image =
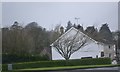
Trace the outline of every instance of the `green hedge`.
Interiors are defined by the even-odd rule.
[[[24,55],[10,54],[2,54],[2,63],[5,64],[12,63],[25,62],[38,61],[44,61],[49,60],[49,57],[46,55],[42,56],[34,55],[35,56],[29,55]]]
[[[49,67],[53,67],[66,66],[74,66],[87,65],[100,65],[111,64],[111,59],[109,58],[96,58],[94,59],[83,59],[69,60],[65,61],[67,60],[61,60],[47,61],[31,62],[17,63],[13,64],[13,69],[21,69],[32,68],[36,68]],[[7,70],[7,66],[5,63],[3,66],[3,70]]]

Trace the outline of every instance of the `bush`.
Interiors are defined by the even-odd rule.
[[[5,64],[12,63],[25,62],[38,61],[44,61],[49,60],[49,57],[46,55],[42,56],[34,55],[36,56],[28,55],[23,55],[9,54],[2,54],[2,63]]]
[[[67,60],[61,60],[47,61],[31,62],[17,63],[13,64],[13,69],[21,69],[32,68],[36,68],[49,67],[53,67],[66,66],[74,66],[87,65],[100,65],[111,64],[111,59],[109,58],[96,58],[94,59],[81,59],[69,60],[65,61]],[[3,66],[3,70],[4,70],[8,69],[6,68],[7,66],[5,63]]]

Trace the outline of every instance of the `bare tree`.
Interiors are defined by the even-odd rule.
[[[60,29],[61,25],[59,24],[57,24],[54,29],[55,30],[51,30],[49,36],[49,38],[51,43],[54,42],[58,37],[59,39],[60,33]]]
[[[74,53],[80,49],[81,48],[87,45],[87,37],[86,39],[85,35],[80,35],[79,32],[79,30],[77,33],[71,36],[67,37],[62,37],[57,40],[53,43],[53,46],[60,55],[66,59],[64,60],[69,60],[69,59],[73,53]]]

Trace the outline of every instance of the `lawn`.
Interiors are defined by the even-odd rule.
[[[92,68],[96,68],[109,67],[113,67],[120,66],[120,65],[113,65],[110,64],[106,65],[93,65],[79,66],[66,66],[56,67],[52,67],[38,68],[34,68],[22,69],[18,69],[10,72],[27,72],[25,71],[30,72],[33,71],[31,72],[38,71],[51,71],[62,70],[66,70],[79,69],[83,69]]]

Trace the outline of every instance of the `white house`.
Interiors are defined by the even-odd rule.
[[[112,59],[116,58],[115,57],[115,45],[113,44],[107,44],[96,41],[85,34],[79,30],[73,27],[70,29],[62,35],[54,42],[50,45],[52,50],[52,60],[59,60],[64,59],[56,50],[53,46],[55,42],[59,39],[63,39],[64,40],[65,38],[69,38],[73,37],[78,31],[77,37],[81,38],[79,37],[85,37],[87,40],[87,45],[81,48],[77,51],[71,55],[70,59],[80,59],[84,57],[100,58],[103,57],[110,57]]]

